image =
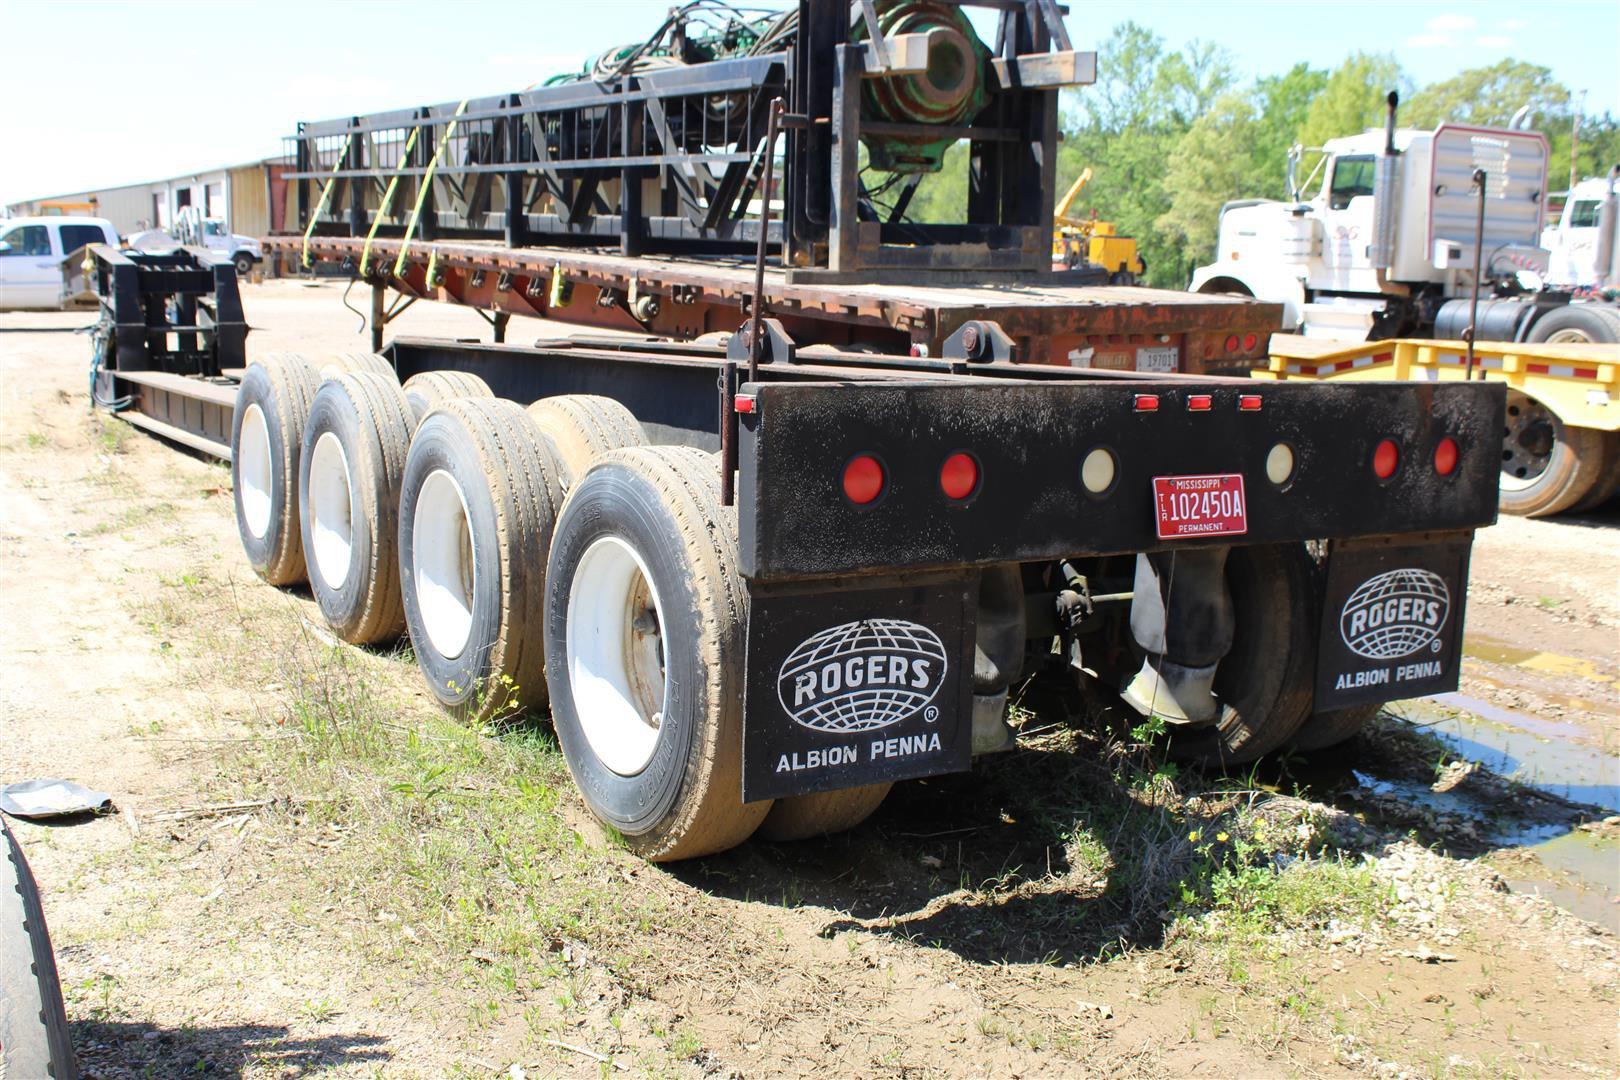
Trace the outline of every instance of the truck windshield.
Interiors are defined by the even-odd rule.
[[[207,236],[215,237],[223,235],[223,228],[221,222],[209,220],[204,222],[204,231]]]
[[[1330,205],[1332,209],[1341,210],[1347,208],[1352,198],[1360,196],[1371,196],[1374,192],[1374,181],[1375,159],[1372,155],[1340,156],[1335,160],[1330,187]]]

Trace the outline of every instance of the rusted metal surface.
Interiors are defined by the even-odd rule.
[[[915,345],[938,357],[946,339],[968,321],[994,320],[1016,341],[1019,361],[1133,370],[1141,348],[1176,347],[1180,370],[1203,372],[1263,364],[1267,338],[1280,324],[1280,306],[1241,298],[1128,287],[1066,284],[1056,272],[1024,285],[963,286],[792,283],[775,267],[764,275],[765,314],[778,319],[798,343],[880,347],[902,352]],[[581,325],[644,332],[681,339],[740,328],[744,321],[743,306],[753,287],[752,263],[745,259],[639,256],[565,248],[512,248],[493,243],[467,241],[413,245],[407,253],[405,273],[386,282],[405,295]],[[309,242],[311,259],[359,265],[366,241],[350,237],[313,237]],[[657,313],[645,321],[632,317],[626,302],[632,292],[660,297]],[[394,266],[400,242],[378,239],[371,244],[371,265]],[[264,240],[266,250],[296,256],[303,246],[302,237],[272,236]],[[570,302],[553,307],[549,296],[553,271],[573,287]],[[1224,346],[1235,335],[1239,347],[1229,352]],[[431,260],[435,281],[427,280]]]

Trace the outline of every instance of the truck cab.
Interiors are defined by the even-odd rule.
[[[1620,268],[1614,265],[1616,252],[1620,250],[1620,213],[1616,213],[1617,187],[1615,177],[1583,179],[1569,191],[1557,223],[1542,233],[1542,244],[1551,253],[1547,282],[1555,286],[1579,289],[1613,288],[1620,284]]]
[[[1444,302],[1471,294],[1478,195],[1472,179],[1475,169],[1486,171],[1486,197],[1481,274],[1484,290],[1511,289],[1519,272],[1544,272],[1548,255],[1539,245],[1539,227],[1545,190],[1547,144],[1538,132],[1443,125],[1433,130],[1397,129],[1392,126],[1290,151],[1290,199],[1251,199],[1226,204],[1221,213],[1216,261],[1195,271],[1190,287],[1194,292],[1244,294],[1283,303],[1285,328],[1311,336],[1360,340],[1431,329]],[[1309,163],[1310,173],[1299,181],[1299,169]]]
[[[56,309],[62,306],[63,283],[62,262],[71,254],[89,244],[104,243],[116,246],[118,242],[116,230],[105,218],[53,216],[25,217],[0,221],[0,310],[35,309]]]

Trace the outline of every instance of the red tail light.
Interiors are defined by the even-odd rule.
[[[1235,334],[1228,336],[1225,342],[1225,349],[1229,354],[1237,351],[1240,345],[1240,338]]]
[[[948,498],[959,501],[968,498],[978,489],[980,474],[978,463],[970,453],[958,452],[949,456],[944,462],[940,471],[939,479],[941,490]]]
[[[1238,406],[1240,411],[1259,411],[1262,407],[1263,400],[1261,395],[1253,394],[1248,395],[1240,395],[1238,399]]]
[[[734,398],[734,408],[737,413],[742,414],[750,414],[755,411],[756,403],[756,399],[753,395],[741,394],[737,394]]]
[[[869,505],[882,494],[885,484],[885,473],[882,465],[877,458],[869,454],[861,454],[852,458],[845,466],[842,479],[843,492],[850,501],[858,505]]]
[[[1458,464],[1460,455],[1459,448],[1455,440],[1450,437],[1443,437],[1436,446],[1434,456],[1434,465],[1437,472],[1443,476],[1449,476],[1454,472]]]
[[[1139,394],[1134,396],[1134,410],[1141,412],[1150,412],[1157,411],[1159,404],[1159,395],[1145,394]]]
[[[1187,407],[1189,411],[1199,412],[1200,411],[1209,411],[1212,407],[1212,395],[1194,394],[1187,397]]]
[[[1399,449],[1396,443],[1391,439],[1386,438],[1377,444],[1373,457],[1373,470],[1380,479],[1389,479],[1396,471],[1399,464]]]
[[[1244,351],[1250,351],[1254,350],[1258,342],[1258,336],[1254,333],[1250,333],[1244,336],[1243,345]]]

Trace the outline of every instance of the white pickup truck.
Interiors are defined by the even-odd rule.
[[[35,309],[56,309],[63,306],[63,261],[71,254],[89,244],[100,243],[118,245],[117,232],[109,221],[99,218],[58,216],[16,218],[0,221],[0,310]]]

